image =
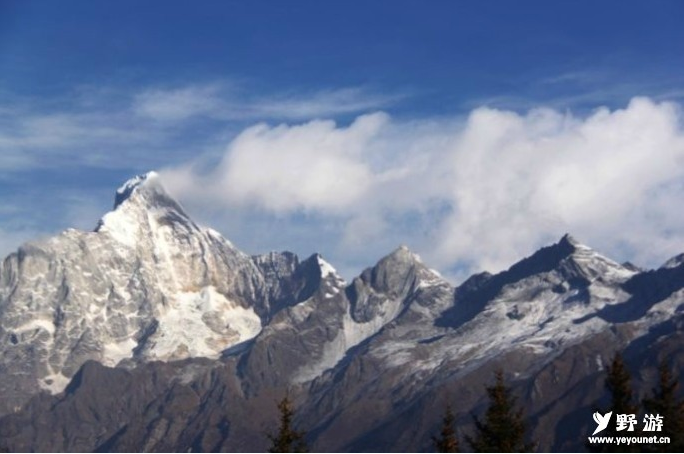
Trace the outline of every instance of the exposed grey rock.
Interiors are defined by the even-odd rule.
[[[163,189],[154,173],[131,180],[117,191],[114,210],[103,218],[95,232],[68,231],[52,239],[24,245],[0,265],[0,401],[9,414],[0,420],[0,439],[13,451],[261,451],[267,447],[266,433],[276,423],[275,401],[289,392],[298,409],[296,422],[309,431],[309,442],[319,451],[422,451],[431,449],[430,435],[437,431],[445,401],[452,400],[461,430],[471,429],[470,412],[484,408],[484,387],[496,367],[503,367],[526,409],[542,450],[580,450],[592,423],[592,406],[605,396],[602,372],[615,351],[624,349],[642,393],[655,381],[655,361],[664,354],[684,365],[684,265],[677,257],[658,270],[646,271],[613,262],[567,235],[498,274],[478,273],[455,289],[405,247],[400,247],[347,284],[318,253],[302,261],[289,251],[248,257],[214,231],[197,226]]]
[[[217,232],[197,226],[176,202],[167,195],[155,173],[151,173],[129,181],[117,191],[115,209],[103,217],[94,233],[70,230],[48,240],[26,244],[5,259],[0,268],[0,369],[11,380],[0,380],[1,407],[5,411],[17,408],[31,395],[41,390],[60,392],[84,362],[93,360],[112,366],[122,361],[176,360],[191,357],[219,357],[224,350],[253,338],[276,310],[291,303],[289,287],[275,291],[288,280],[262,272],[259,263],[235,248]],[[286,263],[293,260],[291,255],[273,256],[270,261]]]

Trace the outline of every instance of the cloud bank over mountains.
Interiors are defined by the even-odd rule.
[[[652,268],[684,249],[684,218],[677,206],[684,198],[684,123],[680,103],[639,96],[618,108],[598,107],[591,111],[541,107],[529,109],[482,106],[441,116],[401,110],[408,93],[378,95],[370,88],[352,87],[304,92],[258,93],[233,81],[125,91],[104,87],[85,87],[61,100],[16,99],[0,109],[0,167],[6,174],[0,181],[16,194],[0,207],[0,253],[9,253],[23,240],[51,234],[66,227],[91,228],[111,203],[111,190],[134,173],[160,169],[166,185],[200,222],[214,227],[251,254],[288,248],[304,256],[317,250],[334,262],[348,278],[402,243],[421,254],[425,261],[456,281],[475,271],[497,271],[568,232],[610,256]],[[56,172],[69,184],[43,180]],[[54,187],[46,196],[44,186]]]
[[[659,262],[684,249],[684,216],[677,207],[684,198],[684,124],[680,105],[636,97],[623,109],[599,108],[584,117],[541,107],[524,113],[486,107],[476,108],[462,118],[396,119],[383,111],[359,116],[347,125],[328,120],[316,120],[295,124],[258,124],[245,129],[230,141],[215,166],[207,169],[206,160],[201,158],[161,171],[166,185],[191,209],[233,226],[232,239],[268,233],[249,225],[259,219],[272,219],[270,234],[282,235],[281,247],[288,247],[288,238],[322,250],[351,266],[404,242],[421,253],[426,262],[457,278],[479,270],[498,271],[510,265],[514,260],[569,231],[585,242],[613,256],[629,258],[639,264],[657,266]]]

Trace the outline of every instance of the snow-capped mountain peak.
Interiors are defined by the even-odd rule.
[[[161,186],[160,181],[159,174],[153,170],[144,174],[138,175],[128,180],[117,189],[115,198],[114,209],[115,209],[125,201],[129,199],[138,188],[145,187]]]
[[[593,249],[583,244],[567,233],[557,243],[541,248],[530,256],[520,261],[507,270],[499,274],[499,278],[506,276],[508,280],[517,280],[541,273],[556,271],[567,279],[578,278],[585,279],[590,281],[599,276],[614,281],[624,281],[636,272],[602,255]]]
[[[660,268],[663,269],[672,269],[677,267],[684,263],[684,253],[675,256],[666,261]]]
[[[606,257],[588,246],[585,245],[576,240],[571,235],[566,234],[558,244],[568,245],[572,250],[569,257],[572,264],[576,266],[578,272],[591,281],[596,277],[601,276],[603,279],[614,282],[620,282],[627,279],[636,273],[635,269],[618,263]]]
[[[163,185],[161,178],[157,172],[151,171],[145,174],[139,175],[127,181],[117,189],[115,196],[114,211],[118,211],[129,205],[133,205],[142,210],[162,209],[166,211],[173,212],[184,218],[189,218],[181,206],[166,190]]]
[[[419,256],[415,253],[411,251],[409,247],[403,244],[399,246],[389,254],[385,257],[394,257],[401,260],[411,261],[415,261],[420,262],[421,260]]]
[[[32,359],[23,366],[36,381],[24,383],[29,393],[41,388],[58,393],[84,361],[91,359],[113,366],[125,359],[160,360],[181,359],[194,356],[217,357],[227,348],[252,338],[261,331],[262,319],[269,310],[267,301],[263,297],[264,278],[250,258],[236,249],[217,232],[199,227],[165,191],[158,175],[152,172],[127,181],[116,193],[115,209],[103,216],[94,233],[72,229],[48,240],[25,247],[5,260],[1,267],[12,276],[13,282],[0,279],[0,300],[5,318],[0,321],[0,336],[4,331],[17,340],[12,347],[16,355]],[[6,364],[0,359],[0,368]]]
[[[559,243],[563,243],[575,247],[579,246],[583,246],[576,238],[569,233],[567,233],[563,235],[563,236],[559,241]]]
[[[322,279],[323,278],[330,277],[335,278],[338,280],[342,280],[339,275],[336,269],[332,265],[322,258],[321,254],[316,254],[317,263],[320,269]]]
[[[164,226],[168,226],[175,230],[180,230],[186,235],[192,232],[197,232],[201,229],[190,219],[178,202],[169,195],[164,188],[159,175],[153,171],[135,177],[127,181],[116,190],[114,209],[102,217],[94,231],[108,234],[119,243],[133,247],[142,239],[149,236],[152,231]]]

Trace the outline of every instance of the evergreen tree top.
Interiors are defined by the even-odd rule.
[[[268,452],[275,453],[287,453],[294,452],[299,453],[308,452],[308,448],[305,441],[305,432],[294,430],[292,423],[294,412],[289,396],[286,395],[277,405],[280,415],[280,425],[276,435],[269,434],[267,435],[271,442],[271,446]]]
[[[455,422],[455,418],[450,404],[447,404],[439,437],[432,437],[433,444],[439,453],[454,453],[459,452],[459,444],[454,427]]]
[[[534,444],[526,442],[527,434],[527,428],[522,409],[516,408],[516,399],[510,387],[506,386],[502,370],[496,370],[495,375],[495,384],[486,388],[489,400],[489,406],[485,413],[484,420],[480,420],[477,416],[473,415],[474,422],[476,427],[476,433],[474,437],[467,436],[466,439],[471,448],[476,452],[529,452],[534,448]]]
[[[660,415],[663,419],[663,429],[660,435],[670,437],[670,444],[658,447],[669,452],[684,452],[684,401],[678,397],[679,385],[679,380],[673,375],[670,367],[665,360],[659,364],[659,377],[658,386],[653,388],[651,396],[643,400],[643,405],[647,413]]]

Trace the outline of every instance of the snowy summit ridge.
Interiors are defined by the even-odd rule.
[[[160,185],[160,178],[158,173],[154,171],[152,171],[139,175],[128,180],[117,189],[115,197],[114,210],[125,201],[129,199],[134,192],[139,188],[143,186]]]
[[[22,404],[42,389],[59,394],[86,361],[93,360],[108,366],[132,367],[140,363],[201,358],[220,359],[239,354],[241,373],[251,385],[286,386],[316,380],[322,387],[330,377],[367,370],[407,380],[461,374],[512,352],[530,363],[544,364],[569,347],[610,331],[617,320],[630,320],[637,314],[647,314],[632,326],[637,334],[670,316],[679,303],[684,263],[678,255],[664,269],[647,272],[618,264],[567,235],[496,274],[481,273],[454,288],[405,246],[399,247],[347,283],[319,253],[301,261],[294,253],[278,252],[255,256],[246,255],[215,231],[197,225],[165,190],[158,174],[150,172],[128,180],[116,191],[114,209],[103,217],[95,232],[69,230],[48,240],[24,245],[0,264],[0,332],[0,369],[9,377],[23,376],[25,380],[0,380],[0,394],[9,409]],[[373,367],[350,367],[359,358]],[[646,290],[656,286],[663,291],[656,296]]]
[[[164,188],[158,173],[152,171],[145,174],[139,175],[127,181],[116,190],[114,209],[105,215],[98,224],[95,232],[107,233],[121,243],[131,247],[142,241],[157,228],[157,223],[162,222],[158,227],[165,225],[174,227],[183,226],[184,230],[197,232],[201,230],[188,216],[178,202],[169,195]]]
[[[264,298],[264,279],[250,257],[239,251],[215,231],[200,227],[191,220],[176,201],[167,194],[156,171],[127,180],[115,193],[115,209],[104,215],[94,232],[84,232],[72,229],[48,240],[23,246],[3,262],[0,271],[0,302],[3,308],[0,333],[16,341],[10,344],[11,355],[0,356],[0,365],[32,378],[19,386],[18,398],[39,388],[59,393],[85,360],[95,360],[111,367],[126,359],[137,361],[182,359],[197,356],[218,358],[225,349],[254,337],[261,331],[262,319],[268,316],[269,304]]]

